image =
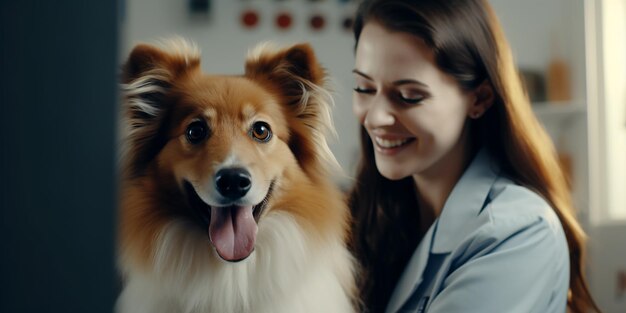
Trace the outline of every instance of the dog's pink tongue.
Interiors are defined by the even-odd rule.
[[[232,206],[230,207],[211,207],[211,219],[209,227],[209,236],[219,255],[226,261],[236,261],[244,259],[253,252],[257,231],[257,225],[254,219],[252,206]]]

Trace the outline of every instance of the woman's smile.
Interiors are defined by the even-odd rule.
[[[373,141],[376,151],[384,155],[388,155],[389,156],[394,155],[400,152],[409,145],[416,141],[416,138],[414,137],[403,138],[395,137],[373,136],[374,140]]]

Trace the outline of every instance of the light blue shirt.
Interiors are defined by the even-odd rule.
[[[559,219],[546,201],[535,193],[500,175],[500,170],[483,148],[477,155],[452,191],[440,215],[427,232],[409,261],[388,303],[387,312],[471,313],[534,312],[546,313],[565,312],[569,281],[569,257],[567,241]]]

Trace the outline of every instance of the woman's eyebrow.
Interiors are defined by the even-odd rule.
[[[393,82],[393,85],[398,86],[408,84],[415,84],[428,88],[428,85],[420,81],[413,79],[402,79]],[[374,79],[370,76],[354,68],[352,72],[360,76],[369,80],[373,80]]]
[[[352,69],[354,70],[352,72],[369,80],[374,80],[370,76],[356,69]]]
[[[398,86],[408,84],[415,84],[419,85],[423,87],[427,87],[429,86],[420,81],[412,79],[402,79],[393,82],[393,85]]]

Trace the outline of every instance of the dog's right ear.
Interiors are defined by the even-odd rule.
[[[190,71],[199,70],[200,61],[198,49],[191,43],[181,39],[174,39],[163,42],[163,50],[154,46],[143,44],[137,45],[132,51],[122,69],[123,106],[122,110],[125,128],[123,132],[126,154],[136,159],[129,160],[131,167],[137,169],[149,162],[160,150],[164,144],[158,140],[158,134],[162,127],[164,113],[172,104],[171,89],[177,78]]]
[[[131,52],[128,59],[123,68],[123,73],[122,82],[127,84],[140,77],[151,70],[158,68],[163,64],[167,56],[163,51],[153,46],[145,44],[139,44]]]
[[[123,109],[131,128],[144,126],[147,120],[154,118],[163,107],[166,93],[169,88],[172,75],[166,66],[167,54],[156,47],[144,44],[140,44],[134,48],[123,68],[122,73],[122,79],[125,105]]]
[[[175,78],[181,75],[186,71],[199,68],[200,61],[198,49],[193,44],[181,39],[171,39],[173,40],[164,41],[163,46],[168,50],[162,50],[154,46],[143,44],[137,45],[132,51],[122,70],[122,82],[127,99],[144,100],[141,104],[136,101],[130,101],[139,104],[135,107],[131,106],[126,109],[138,110],[151,115],[158,109],[159,103],[155,103],[156,98],[165,94],[171,85]]]
[[[171,39],[163,41],[162,44],[165,50],[146,44],[138,44],[132,51],[126,63],[123,68],[123,83],[127,84],[146,75],[150,75],[161,74],[163,80],[168,80],[180,75],[188,70],[198,68],[200,64],[199,51],[197,47],[192,43],[180,38]]]

